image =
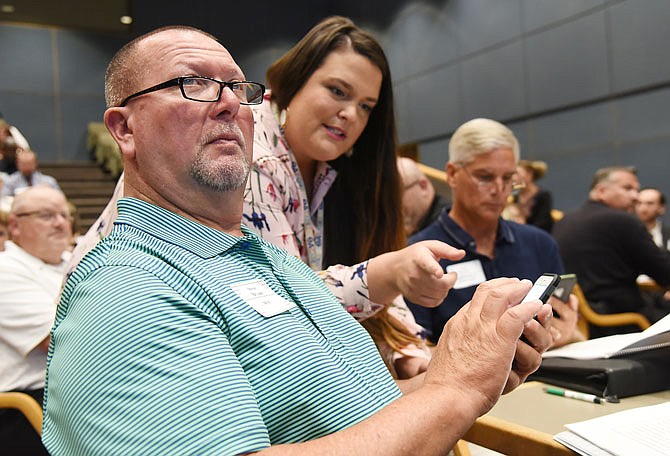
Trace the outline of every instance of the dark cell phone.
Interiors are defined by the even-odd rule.
[[[544,273],[537,279],[528,293],[522,300],[521,303],[538,299],[544,303],[548,301],[557,286],[561,282],[561,278],[558,274]]]
[[[567,303],[569,299],[569,296],[577,281],[577,278],[575,274],[564,274],[560,276],[561,279],[559,284],[554,291],[553,294],[556,298],[562,301]]]

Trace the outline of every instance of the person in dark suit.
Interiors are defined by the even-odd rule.
[[[579,210],[567,214],[555,225],[553,234],[557,241],[566,270],[576,273],[587,300],[596,312],[607,314],[626,312],[638,312],[644,314],[653,323],[668,313],[645,303],[636,281],[639,274],[646,274],[663,287],[670,287],[670,252],[659,249],[652,241],[641,221],[633,214],[639,191],[639,183],[635,168],[618,166],[600,169],[595,174],[587,202]],[[592,328],[599,336],[609,334],[610,330],[618,332],[626,331],[618,328]]]

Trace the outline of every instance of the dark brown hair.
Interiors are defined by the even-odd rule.
[[[368,33],[358,27],[348,18],[334,16],[323,20],[314,27],[291,49],[268,69],[266,79],[272,91],[272,98],[280,110],[284,109],[331,52],[338,49],[349,48],[369,59],[382,72],[382,82],[378,102],[371,113],[365,129],[354,145],[352,157],[341,156],[329,163],[337,170],[338,176],[325,198],[324,221],[324,266],[336,264],[353,264],[383,253],[404,247],[405,240],[402,222],[401,189],[396,163],[396,133],[391,75],[387,59],[379,43]]]

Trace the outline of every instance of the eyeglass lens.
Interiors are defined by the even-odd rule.
[[[241,102],[245,104],[255,104],[262,101],[263,92],[262,85],[249,82],[243,82],[221,83],[214,80],[202,78],[184,78],[182,81],[182,88],[186,97],[194,100],[211,102],[219,99],[220,93],[225,87],[229,87]]]

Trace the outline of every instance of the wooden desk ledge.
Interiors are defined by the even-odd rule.
[[[507,455],[558,456],[573,456],[577,454],[554,440],[552,435],[490,416],[484,416],[479,418],[462,439]]]

